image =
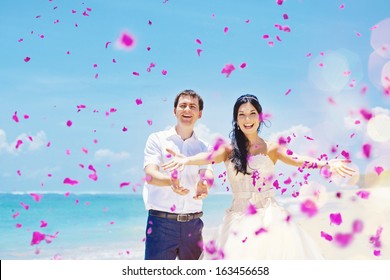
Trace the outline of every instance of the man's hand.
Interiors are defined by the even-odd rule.
[[[173,159],[167,163],[163,164],[162,167],[165,170],[171,171],[177,170],[182,171],[188,161],[187,157],[181,154],[177,153],[176,153],[172,150],[168,148],[167,147],[167,152],[171,154],[173,157]]]
[[[189,189],[184,188],[181,184],[179,179],[178,178],[178,174],[177,170],[174,170],[171,174],[171,189],[176,193],[180,195],[186,195],[189,193]]]
[[[206,179],[203,179],[198,181],[196,190],[196,194],[193,198],[198,200],[206,198],[208,195],[209,186]]]

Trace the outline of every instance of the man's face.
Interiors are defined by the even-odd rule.
[[[178,121],[178,123],[187,126],[194,126],[197,120],[201,118],[202,114],[202,111],[200,111],[199,106],[199,101],[197,97],[192,97],[188,95],[182,95],[180,97],[176,108],[174,108],[174,113]]]

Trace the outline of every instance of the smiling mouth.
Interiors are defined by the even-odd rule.
[[[254,127],[254,124],[249,124],[251,125],[247,124],[242,125],[245,127],[243,128],[250,129]]]

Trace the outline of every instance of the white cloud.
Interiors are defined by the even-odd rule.
[[[197,137],[210,144],[212,146],[217,139],[218,138],[224,138],[227,142],[231,142],[229,140],[217,133],[212,133],[209,128],[205,125],[201,123],[199,125],[198,123],[194,129],[194,130],[197,136]]]
[[[95,159],[98,160],[120,161],[123,160],[128,159],[130,156],[130,154],[126,152],[122,151],[123,152],[114,152],[108,149],[100,149],[95,152]]]
[[[7,136],[4,130],[0,129],[0,152],[3,152],[11,154],[18,154],[27,148],[30,151],[34,151],[39,149],[47,144],[47,139],[45,131],[40,131],[35,135],[28,135],[25,133],[20,134],[13,142],[9,143],[7,140]],[[20,144],[18,148],[16,148],[18,140],[22,140],[22,144]]]

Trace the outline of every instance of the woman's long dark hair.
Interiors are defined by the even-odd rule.
[[[236,102],[234,106],[233,113],[233,119],[232,124],[233,128],[229,135],[231,140],[231,144],[233,149],[231,154],[230,159],[234,165],[236,172],[240,172],[244,174],[250,174],[247,172],[248,156],[248,149],[249,141],[242,131],[240,130],[237,122],[239,106],[248,102],[251,103],[259,114],[260,120],[260,124],[256,131],[260,132],[260,127],[263,122],[262,117],[262,108],[256,96],[250,94],[246,94],[239,97]]]

